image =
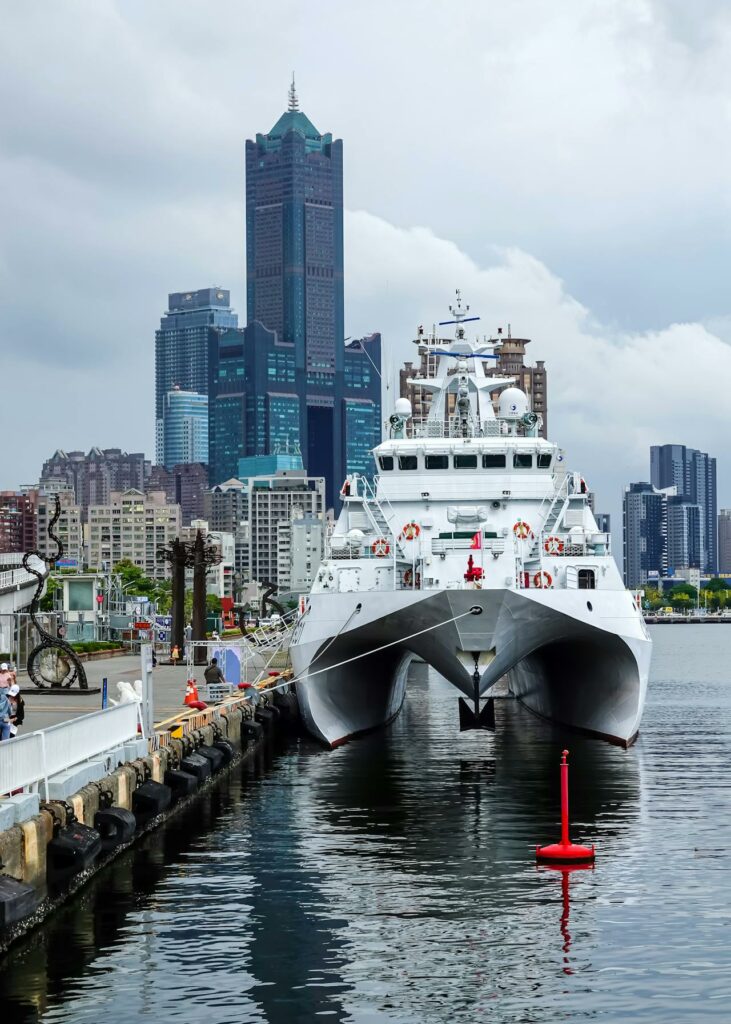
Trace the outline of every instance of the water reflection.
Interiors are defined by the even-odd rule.
[[[693,658],[673,653],[662,661],[638,746],[628,751],[573,736],[539,721],[511,700],[496,701],[497,733],[459,733],[454,690],[419,667],[411,681],[405,711],[390,729],[329,753],[303,739],[229,780],[187,819],[172,823],[102,874],[79,899],[9,957],[0,972],[0,1003],[9,1020],[123,1024],[146,1019],[224,1024],[326,1020],[363,1024],[536,1020],[700,1019],[723,1021],[731,990],[725,895],[731,848],[727,775],[717,767],[731,758],[731,711],[726,676],[715,665],[703,670],[704,641],[701,637]],[[563,746],[571,750],[572,835],[597,847],[596,869],[564,871],[535,866],[535,846],[558,837],[560,803],[558,761]]]

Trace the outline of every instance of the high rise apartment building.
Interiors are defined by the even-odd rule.
[[[171,293],[168,297],[168,309],[161,319],[160,327],[155,333],[155,419],[157,423],[162,419],[166,394],[176,386],[184,390],[206,395],[208,386],[208,332],[211,327],[237,327],[239,317],[230,307],[230,291],[216,287],[187,292]]]
[[[655,488],[648,481],[629,484],[625,489],[623,501],[623,560],[625,585],[630,588],[643,586],[651,575],[665,575],[667,568],[667,546],[666,542],[667,512],[667,495]]]
[[[322,560],[324,551],[325,523],[323,519],[311,516],[297,515],[290,523],[279,523],[279,585],[281,590],[290,590],[296,594],[309,593]]]
[[[372,446],[380,441],[380,383],[371,391],[346,388],[345,369],[343,267],[343,144],[329,133],[321,134],[299,107],[293,83],[288,108],[270,131],[246,142],[247,323],[263,325],[271,335],[264,346],[256,345],[255,383],[247,366],[246,377],[254,396],[246,399],[246,455],[269,454],[274,436],[299,446],[309,474],[327,479],[327,504],[333,506],[348,466],[347,426],[362,424],[370,417],[379,425]],[[377,414],[353,405],[358,398],[378,404]],[[367,360],[366,350],[351,346],[350,360]],[[372,358],[380,371],[380,340]]]
[[[239,479],[232,478],[208,490],[204,498],[204,519],[208,521],[211,529],[227,533],[233,536],[235,549],[235,569],[241,585],[249,581],[249,532],[248,509],[248,485]]]
[[[324,479],[308,476],[304,470],[281,471],[271,477],[254,477],[248,480],[249,528],[249,562],[251,579],[260,582],[267,581],[279,584],[278,529],[280,523],[290,524],[292,520],[307,517],[324,519],[326,494]]]
[[[94,447],[87,453],[80,451],[66,452],[58,449],[43,465],[39,489],[49,493],[60,490],[70,490],[81,510],[82,520],[86,521],[88,506],[108,503],[112,492],[130,489],[144,490],[145,482],[150,471],[150,464],[143,453],[128,453],[116,448],[104,449]]]
[[[703,572],[716,573],[718,564],[716,458],[703,452],[680,445],[651,446],[651,481],[654,487],[661,489],[674,487],[678,496],[683,496],[700,509],[700,522],[701,568]]]
[[[718,519],[719,566],[718,570],[720,574],[731,574],[731,509],[720,509]]]
[[[702,552],[701,551],[701,508],[684,495],[668,495],[666,513],[666,559],[668,575],[672,575],[676,569],[700,569]]]
[[[141,568],[148,577],[163,579],[170,576],[170,563],[157,561],[157,550],[167,546],[181,531],[180,508],[176,505],[168,504],[164,491],[145,493],[134,488],[122,492],[112,493],[108,504],[90,506],[88,512],[89,565],[101,570],[105,566],[111,567],[121,560],[129,560]]]
[[[187,526],[195,519],[205,518],[205,495],[209,485],[208,466],[199,462],[175,465],[169,470],[160,465],[152,466],[145,490],[147,494],[153,491],[165,491],[167,503],[180,505],[182,525]]]
[[[36,548],[36,513],[37,491],[33,490],[29,492],[0,491],[0,553],[16,553],[30,551]]]
[[[208,398],[206,394],[183,390],[177,385],[164,395],[162,417],[157,422],[156,445],[156,462],[170,469],[177,465],[189,463],[208,463],[209,452],[208,435]]]
[[[39,493],[37,504],[37,550],[49,561],[57,555],[57,546],[48,534],[48,528],[55,512],[55,496],[58,496],[61,509],[60,516],[53,529],[63,548],[62,559],[68,567],[82,568],[87,562],[85,555],[84,535],[81,506],[76,503],[73,490],[69,489],[60,489],[51,494],[44,492]]]
[[[542,417],[541,436],[548,438],[547,405],[547,374],[544,361],[540,360],[533,366],[525,364],[526,346],[531,343],[529,338],[513,338],[508,328],[508,335],[503,335],[501,329],[494,340],[496,360],[485,361],[483,365],[486,376],[515,378],[516,383],[529,397],[531,409]],[[400,395],[410,401],[414,417],[417,421],[425,419],[430,409],[432,393],[419,385],[418,380],[436,375],[438,357],[432,352],[422,351],[419,363],[407,362],[399,372]],[[496,413],[500,392],[494,392],[492,397]]]

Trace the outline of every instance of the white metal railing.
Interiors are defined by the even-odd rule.
[[[83,716],[0,743],[0,793],[8,793],[44,782],[47,788],[48,777],[98,755],[138,736],[138,726],[141,726],[140,705],[136,702],[128,702]]]
[[[21,566],[25,555],[23,552],[12,552],[14,553],[5,552],[0,555],[0,564],[3,568]]]
[[[13,569],[0,572],[0,590],[4,590],[13,588],[17,586],[21,586],[36,582],[36,578],[21,567],[20,569]]]

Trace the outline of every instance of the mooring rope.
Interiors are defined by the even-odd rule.
[[[322,669],[312,672],[307,671],[280,684],[262,689],[261,693],[269,693],[283,688],[299,681],[305,681],[326,672],[336,669],[353,662],[380,652],[386,649],[400,644],[434,630],[457,621],[466,616],[481,614],[483,610],[475,604],[467,611],[413,633],[364,652]]]

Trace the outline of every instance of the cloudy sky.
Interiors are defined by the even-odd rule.
[[[291,69],[296,70],[301,106],[320,129],[344,138],[346,184],[346,334],[381,330],[395,362],[410,356],[413,325],[439,319],[458,285],[488,331],[503,323],[532,338],[531,354],[548,362],[551,431],[599,494],[599,507],[618,512],[622,483],[647,477],[650,443],[687,443],[719,455],[719,500],[731,504],[727,399],[731,383],[731,292],[728,286],[731,160],[731,6],[721,0],[465,0],[460,4],[373,0],[368,4],[227,0],[0,0],[0,266],[2,399],[0,403],[0,488],[36,480],[43,460],[57,447],[116,446],[153,453],[153,335],[169,291],[219,285],[230,288],[240,314],[244,304],[244,140],[270,128],[284,108]]]

